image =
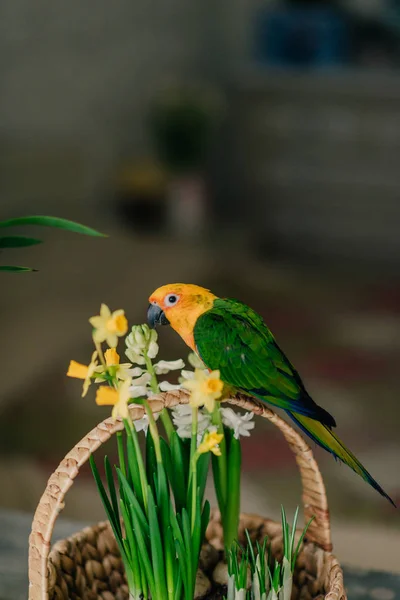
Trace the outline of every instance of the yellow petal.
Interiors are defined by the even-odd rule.
[[[218,445],[223,438],[223,435],[216,432],[212,432],[205,435],[203,442],[199,445],[198,450],[200,454],[209,452],[210,451],[217,455],[220,455],[220,448],[219,450]]]
[[[114,348],[117,346],[118,342],[118,338],[116,334],[112,333],[108,333],[106,332],[104,339],[106,341],[110,348]]]
[[[109,348],[105,353],[105,358],[107,366],[113,366],[118,365],[120,361],[120,357],[116,351],[115,348]]]
[[[94,316],[89,319],[89,323],[95,328],[99,328],[104,326],[105,320],[105,319],[100,316]]]
[[[109,308],[105,303],[101,304],[100,312],[100,316],[104,319],[108,318],[111,316],[111,312]]]
[[[96,396],[96,404],[100,406],[105,405],[109,405],[113,406],[117,404],[119,397],[118,392],[113,388],[106,386],[100,386],[97,391]]]
[[[189,380],[185,380],[182,384],[182,386],[186,389],[190,391],[193,391],[198,388],[198,382],[193,379]]]
[[[71,360],[70,363],[67,373],[67,376],[80,379],[85,379],[87,376],[88,371],[88,367],[75,361]]]

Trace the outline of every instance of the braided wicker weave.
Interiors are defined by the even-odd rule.
[[[29,543],[29,600],[127,600],[128,592],[124,577],[122,562],[112,533],[107,522],[85,529],[68,539],[57,543],[50,552],[50,544],[55,521],[64,506],[64,498],[83,464],[88,460],[89,456],[115,433],[123,429],[123,422],[109,418],[98,425],[70,451],[50,478],[35,513]],[[300,554],[294,579],[296,597],[307,600],[324,597],[328,600],[346,600],[342,571],[337,559],[330,553],[332,549],[328,506],[322,478],[309,446],[296,431],[270,409],[253,399],[242,395],[238,395],[226,401],[268,419],[280,429],[295,455],[302,479],[304,516],[306,521],[314,515],[314,519],[309,528],[303,550]],[[246,527],[254,539],[262,539],[268,534],[274,552],[278,558],[282,545],[281,525],[270,520],[250,515],[241,515],[241,535]],[[149,402],[154,413],[160,412],[163,408],[188,403],[188,397],[185,391],[172,391],[152,397]],[[218,550],[222,548],[222,529],[217,511],[211,517],[207,533],[207,541]],[[130,412],[133,421],[141,418],[145,411],[141,408],[131,407]]]

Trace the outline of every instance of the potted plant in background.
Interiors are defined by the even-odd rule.
[[[161,163],[169,172],[169,180],[167,192],[167,207],[169,228],[172,234],[192,236],[200,234],[205,229],[209,212],[208,200],[205,182],[205,172],[215,132],[222,113],[222,104],[218,94],[203,86],[187,85],[172,87],[162,91],[153,103],[149,118],[149,126],[156,154]]]

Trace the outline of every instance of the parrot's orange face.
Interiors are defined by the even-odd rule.
[[[150,327],[169,324],[183,339],[189,347],[195,350],[195,346],[193,336],[193,330],[196,322],[199,316],[208,310],[211,309],[216,298],[210,291],[197,285],[177,283],[165,285],[155,290],[148,299],[150,303],[147,316]]]

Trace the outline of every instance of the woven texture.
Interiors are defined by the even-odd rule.
[[[127,598],[127,590],[123,575],[123,568],[116,544],[107,524],[102,524],[86,529],[72,537],[55,545],[49,558],[51,538],[55,521],[63,506],[64,498],[79,470],[93,452],[116,432],[123,430],[123,423],[110,418],[99,424],[70,451],[50,478],[34,517],[29,543],[29,600],[79,600],[121,600]],[[324,596],[329,600],[345,600],[342,571],[337,561],[332,554],[329,515],[325,490],[322,478],[309,446],[293,428],[266,406],[247,396],[238,395],[226,401],[272,421],[280,429],[295,455],[302,481],[304,517],[307,522],[312,515],[316,516],[307,533],[307,539],[296,573],[295,583],[300,598],[311,598]],[[280,524],[257,517],[243,516],[241,523],[250,530],[255,537],[268,535],[273,541],[277,556],[282,542]],[[187,393],[180,390],[160,394],[150,399],[149,403],[154,413],[160,412],[163,408],[188,403]],[[217,549],[222,548],[222,530],[216,513],[212,516],[206,537]],[[144,409],[132,407],[130,413],[133,421],[143,417]]]

